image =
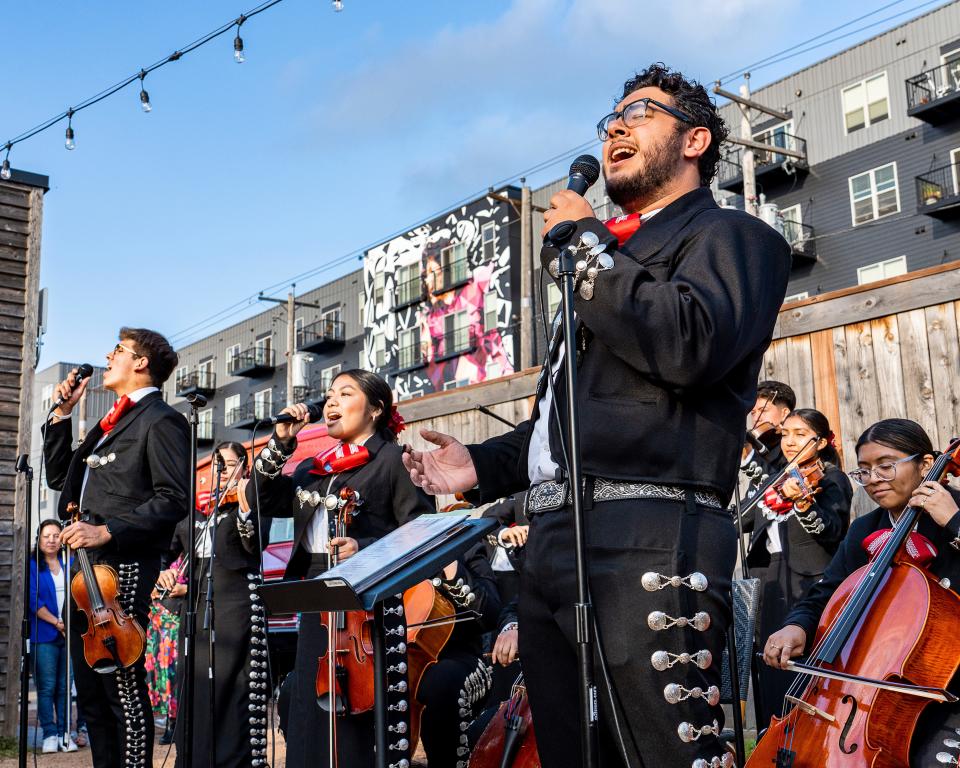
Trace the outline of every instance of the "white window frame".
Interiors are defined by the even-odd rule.
[[[198,412],[197,417],[197,432],[198,438],[212,440],[214,427],[213,418],[213,409],[209,408]],[[205,435],[204,428],[206,427],[208,431]]]
[[[499,297],[495,289],[490,287],[484,295],[483,318],[484,331],[491,331],[498,329],[498,321]]]
[[[231,367],[235,359],[239,358],[241,351],[241,344],[234,344],[227,347],[225,354],[225,367],[224,371],[226,376],[232,376]]]
[[[337,364],[323,369],[322,368],[320,378],[320,389],[322,393],[326,392],[335,377],[342,371],[342,364]]]
[[[385,296],[385,291],[386,275],[382,270],[375,273],[373,279],[373,304],[375,305],[383,303]]]
[[[877,262],[859,267],[857,271],[858,283],[860,285],[876,282],[905,274],[908,272],[907,255],[901,255],[901,256]],[[879,268],[884,272],[880,277],[864,279],[864,274],[869,270],[874,270]]]
[[[483,262],[495,261],[497,254],[497,237],[496,222],[490,221],[481,226],[481,251]],[[487,247],[489,243],[492,252],[487,255]]]
[[[358,368],[362,370],[366,370],[367,362],[367,358],[365,349],[361,348],[358,354]]]
[[[560,289],[553,281],[547,282],[547,321],[548,325],[552,322],[562,302],[562,295]]]
[[[377,333],[372,335],[371,348],[372,348],[371,357],[371,362],[375,370],[385,368],[386,362],[386,341],[384,333]]]
[[[402,369],[409,368],[423,361],[422,348],[414,353],[414,357],[405,357],[405,351],[410,347],[415,346],[419,347],[421,342],[420,335],[420,328],[416,326],[411,328],[401,329],[398,332],[398,367]]]
[[[809,292],[805,291],[785,296],[783,303],[784,304],[800,301],[809,298]]]
[[[358,316],[359,324],[361,328],[365,327],[365,310],[366,296],[364,292],[360,292],[358,300],[359,300],[359,307]]]
[[[954,195],[960,195],[960,147],[950,150],[950,162],[951,166]]]
[[[798,149],[793,145],[794,127],[792,119],[771,126],[753,134],[753,140],[771,147],[770,151],[765,154],[774,156],[764,161],[764,163],[777,162],[783,162],[787,157],[776,152],[776,148],[787,149]],[[778,147],[771,141],[776,134],[781,128],[786,136],[785,140],[786,142],[783,147]]]
[[[466,386],[468,386],[470,383],[469,379],[454,379],[449,381],[444,382],[443,388],[445,392],[446,391]]]
[[[848,178],[848,189],[851,211],[851,221],[853,226],[861,226],[885,217],[901,213],[901,204],[899,192],[899,175],[896,161],[853,175]],[[878,212],[876,181],[876,173],[889,167],[893,168],[894,190],[896,194],[896,209],[880,216]],[[870,178],[870,186],[873,214],[872,218],[857,223],[855,203],[859,201],[854,199],[853,181],[868,174]]]
[[[53,403],[53,396],[55,388],[55,384],[50,383],[48,384],[44,384],[42,388],[41,403],[41,409],[45,412],[49,411]],[[44,483],[41,483],[41,487],[43,487]]]
[[[470,266],[467,260],[467,244],[460,242],[454,242],[441,250],[440,259],[441,273],[443,280],[441,291],[448,290],[449,285],[458,284],[469,276]],[[454,264],[464,263],[462,275],[453,273]]]
[[[845,136],[868,128],[875,123],[890,119],[891,111],[889,83],[886,70],[870,76],[849,85],[841,89],[841,112]],[[871,120],[869,107],[871,103],[877,103],[881,99],[877,99],[872,102],[867,102],[867,84],[881,78],[884,80],[885,89],[886,111],[885,116],[876,120]],[[860,107],[863,111],[864,125],[849,130],[847,124],[846,94],[856,88],[862,88],[863,101]]]
[[[470,322],[468,310],[461,310],[449,314],[444,317],[444,337],[452,333],[458,342],[462,339],[461,334],[466,334],[466,339],[463,344],[455,343],[455,346],[459,349],[468,349],[470,345],[469,339],[470,327]],[[448,327],[448,322],[452,319],[451,327]],[[450,354],[445,348],[445,355]]]
[[[273,402],[273,387],[269,387],[254,393],[254,414],[255,418],[260,419],[268,418],[272,414]]]
[[[488,380],[498,378],[503,375],[503,366],[501,360],[492,359],[488,359],[485,364],[485,379]]]
[[[940,65],[943,71],[943,84],[946,85],[949,81],[953,86],[952,91],[960,90],[960,73],[956,79],[950,77],[953,73],[947,67],[954,64],[956,68],[960,68],[960,44],[958,46],[947,51],[940,56]]]
[[[178,390],[181,386],[181,382],[185,379],[189,372],[189,366],[184,365],[177,368],[175,379],[175,385]]]
[[[421,296],[416,290],[413,297],[406,295],[401,295],[401,291],[406,290],[400,286],[405,286],[414,279],[420,277],[421,268],[419,261],[396,267],[394,275],[397,297],[396,304],[405,304],[420,300]]]
[[[780,216],[783,227],[783,234],[788,243],[793,245],[797,242],[801,242],[803,235],[803,228],[799,227],[797,233],[798,237],[792,241],[790,235],[788,228],[790,223],[794,223],[799,225],[803,225],[802,212],[802,204],[798,203],[780,210]]]
[[[229,426],[230,424],[229,419],[231,414],[241,407],[241,396],[238,394],[234,394],[226,397],[224,401],[224,425]]]

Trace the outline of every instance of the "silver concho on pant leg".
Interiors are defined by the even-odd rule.
[[[267,704],[269,697],[270,676],[268,659],[267,628],[264,608],[256,591],[261,583],[260,575],[251,573],[247,575],[251,613],[249,669],[248,675],[249,701],[249,741],[251,749],[252,765],[258,768],[267,765]]]
[[[117,687],[123,715],[123,729],[125,737],[123,764],[126,768],[146,768],[146,718],[135,672],[131,669],[119,668],[115,672]],[[117,568],[119,581],[118,603],[125,613],[132,616],[139,580],[139,563],[120,563]]]

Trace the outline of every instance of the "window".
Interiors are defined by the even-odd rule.
[[[212,357],[200,362],[197,366],[197,386],[211,389],[214,385],[213,368],[214,362]]]
[[[358,314],[359,324],[361,328],[365,327],[365,303],[366,299],[365,294],[361,292],[358,297],[358,302],[359,310]]]
[[[849,178],[849,182],[853,223],[857,225],[895,213],[900,210],[896,169],[896,164],[892,163]]]
[[[443,387],[445,391],[450,390],[469,385],[470,383],[469,379],[458,379],[445,382]]]
[[[224,423],[227,427],[238,420],[237,412],[239,411],[241,404],[241,398],[239,394],[235,394],[226,397],[224,403]]]
[[[496,254],[496,222],[488,222],[482,226],[481,233],[482,257],[484,262],[494,261]]]
[[[399,331],[398,340],[399,368],[404,369],[413,367],[421,363],[423,358],[420,343],[420,328],[412,328]]]
[[[296,317],[294,321],[295,348],[300,348],[303,344],[303,331],[305,323],[303,316],[299,317]]]
[[[374,276],[373,291],[373,302],[375,305],[383,302],[385,287],[385,273],[381,271],[376,273]]]
[[[470,346],[470,329],[467,311],[461,311],[444,316],[444,338],[445,344],[444,355],[451,355],[458,354],[467,350]]]
[[[495,290],[488,290],[484,297],[484,330],[488,331],[496,329],[498,325],[498,320],[499,298]]]
[[[227,348],[225,357],[226,359],[226,375],[232,375],[232,371],[237,367],[241,349],[240,344],[234,344]]]
[[[45,506],[48,500],[49,496],[49,489],[46,483],[44,482],[39,484],[39,502],[40,506]]]
[[[792,245],[802,242],[805,238],[805,234],[802,225],[802,209],[800,203],[781,210],[780,214],[782,222],[784,238]]]
[[[468,265],[466,255],[466,243],[455,243],[441,250],[442,284],[441,291],[452,285],[462,282],[468,278]]]
[[[843,89],[842,98],[846,133],[848,134],[883,120],[889,116],[889,107],[887,77],[885,72]]]
[[[787,149],[795,149],[793,137],[793,121],[789,121],[767,129],[753,136],[755,141],[775,147],[781,147]],[[759,151],[755,151],[756,165],[763,165],[771,163],[781,163],[786,159],[785,155]]]
[[[490,379],[499,378],[502,374],[502,366],[501,362],[492,359],[488,359],[485,366],[486,379]]]
[[[272,413],[272,388],[268,388],[254,393],[254,416],[258,419],[264,419],[269,417]]]
[[[322,369],[320,380],[320,392],[325,393],[332,383],[334,379],[341,371],[341,364],[335,365]]]
[[[790,295],[785,296],[783,303],[785,304],[802,300],[807,299],[809,296],[808,292],[805,291]]]
[[[552,282],[547,283],[547,324],[551,323],[560,307],[562,300],[561,292],[558,286]]]
[[[960,195],[960,148],[951,151],[950,155],[953,186],[955,195]]]
[[[960,47],[949,51],[941,56],[941,61],[943,69],[943,73],[942,82],[945,89],[956,91],[960,90]]]
[[[385,336],[382,334],[375,334],[372,338],[373,353],[372,360],[374,367],[381,370],[386,364],[386,349]]]
[[[45,384],[42,389],[41,402],[41,410],[45,411],[49,411],[53,403],[53,396],[55,385],[53,384]]]
[[[420,277],[420,264],[416,263],[399,267],[396,271],[395,275],[397,294],[397,305],[404,305],[419,300],[422,295],[422,283]]]
[[[254,359],[256,364],[268,366],[272,365],[272,332],[256,338],[254,348]]]
[[[188,375],[188,366],[182,366],[177,369],[176,376],[176,388],[180,389],[182,384]]]
[[[366,366],[367,364],[366,359],[365,350],[361,348],[358,355],[358,368],[362,370],[366,370]]]
[[[213,409],[207,409],[197,413],[198,423],[197,435],[200,440],[213,440]]]
[[[423,397],[424,393],[423,389],[418,389],[410,391],[405,394],[400,394],[399,400],[407,400],[416,398]]]
[[[906,274],[907,270],[907,260],[906,255],[858,268],[858,284],[862,285],[868,283]]]

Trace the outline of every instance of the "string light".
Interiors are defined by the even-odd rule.
[[[341,12],[343,9],[343,0],[332,0],[333,10],[336,12]]]
[[[145,70],[141,70],[139,77],[141,82],[140,97],[141,106],[144,112],[148,113],[152,111],[152,107],[150,101],[148,92],[144,89],[144,79],[147,74]]]
[[[6,154],[4,159],[0,168],[0,177],[4,180],[9,180],[12,175],[9,159],[9,155],[11,148],[9,141],[6,145]]]
[[[237,31],[234,43],[234,55],[235,61],[239,64],[244,63],[245,57],[243,52],[244,48],[243,40],[240,36],[240,29],[246,18],[243,14],[236,20]]]
[[[67,150],[74,150],[76,147],[74,132],[72,125],[72,117],[74,113],[73,108],[67,110],[68,124],[65,134],[65,146]]]

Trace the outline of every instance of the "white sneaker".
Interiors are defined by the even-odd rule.
[[[65,740],[59,740],[59,747],[60,751],[65,752],[74,752],[78,750],[78,747],[71,736],[67,735]]]
[[[42,753],[54,753],[58,752],[60,740],[58,736],[54,735],[49,737],[44,738],[42,746]]]

